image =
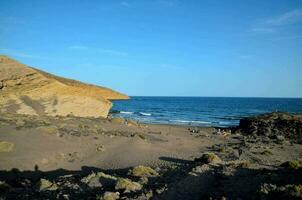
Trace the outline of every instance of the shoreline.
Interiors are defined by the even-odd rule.
[[[280,137],[268,137],[254,134],[246,135],[241,132],[231,132],[222,130],[219,134],[215,128],[177,125],[146,124],[120,118],[107,119],[103,118],[89,118],[70,116],[64,117],[36,116],[1,113],[0,118],[0,185],[4,192],[0,196],[10,199],[38,198],[49,199],[56,198],[67,199],[61,195],[66,195],[72,199],[104,199],[105,194],[110,195],[118,194],[120,198],[127,199],[191,199],[189,200],[227,197],[233,199],[248,197],[259,199],[261,195],[267,195],[258,192],[268,184],[286,187],[295,187],[301,185],[301,169],[293,170],[288,169],[284,163],[291,162],[298,163],[302,152],[302,144]]]
[[[172,126],[176,126],[189,127],[187,128],[192,127],[209,128],[232,129],[233,129],[239,125],[239,122],[237,125],[223,126],[217,126],[213,124],[214,125],[204,125],[207,124],[211,124],[211,122],[201,123],[195,123],[197,124],[192,123],[190,126],[190,124],[182,123],[177,123],[153,122],[145,122],[132,118],[123,117],[119,116],[114,116],[110,115],[109,114],[108,119],[119,118],[121,118],[125,120],[130,120],[135,121],[141,124],[150,125],[157,125]],[[201,125],[198,125],[199,124]]]

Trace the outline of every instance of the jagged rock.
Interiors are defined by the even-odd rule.
[[[99,199],[102,200],[115,200],[119,199],[120,195],[120,193],[118,192],[105,192],[104,195]]]
[[[245,118],[240,120],[240,124],[238,128],[243,134],[248,135],[263,136],[267,136],[273,139],[277,139],[277,141],[284,141],[284,137],[285,138],[293,142],[302,143],[302,115],[296,115],[287,113],[277,112],[272,112],[274,113],[265,114],[258,116]]]
[[[115,189],[118,190],[124,190],[124,192],[134,192],[142,189],[142,185],[136,182],[131,181],[130,179],[124,178],[119,178],[117,181],[116,186],[115,184]]]
[[[57,188],[59,187],[55,184],[57,183],[53,183],[46,179],[39,179],[41,180],[37,183],[37,187],[38,191],[47,191],[45,190],[51,191],[59,189]]]
[[[102,185],[99,179],[100,179],[99,175],[98,177],[97,174],[93,173],[85,177],[81,180],[82,182],[87,184],[89,187],[94,188],[98,187],[102,187]]]
[[[87,84],[77,81],[56,76],[22,64],[8,57],[0,55],[0,86],[1,90],[0,97],[0,110],[4,112],[35,115],[49,115],[54,116],[58,115],[65,116],[71,114],[75,116],[88,117],[107,117],[110,107],[111,109],[112,103],[108,100],[119,99],[129,99],[126,95],[121,94],[110,89],[102,87]]]
[[[211,163],[220,163],[221,161],[221,160],[216,154],[212,153],[205,153],[199,158],[197,158],[193,161],[197,162],[208,163],[206,164]]]
[[[300,184],[294,185],[296,184],[291,184],[280,186],[278,186],[274,184],[268,183],[264,183],[261,187],[259,191],[259,192],[261,199],[301,199],[302,197],[302,185]]]
[[[131,176],[144,177],[155,177],[159,175],[155,170],[149,167],[144,166],[140,165],[141,166],[137,166],[132,169],[129,174],[133,175]]]
[[[102,172],[97,172],[99,173],[93,173],[81,179],[83,180],[80,180],[84,183],[85,183],[90,187],[102,187],[102,185],[111,186],[112,186],[116,183],[117,179],[116,177],[109,175],[106,174]]]
[[[91,189],[92,188],[102,187],[102,185],[100,181],[99,177],[95,176],[96,177],[93,177],[89,180],[88,185]]]

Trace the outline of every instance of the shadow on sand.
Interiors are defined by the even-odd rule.
[[[258,193],[262,185],[266,183],[281,186],[292,184],[299,185],[302,181],[302,169],[296,170],[292,170],[281,168],[274,170],[231,167],[223,165],[207,165],[188,160],[168,157],[161,157],[158,159],[178,165],[178,168],[161,173],[161,176],[156,178],[150,178],[148,183],[145,183],[142,190],[135,192],[125,193],[120,190],[116,190],[114,184],[109,185],[103,184],[99,187],[92,187],[87,183],[81,182],[82,178],[94,172],[101,172],[118,177],[129,178],[133,181],[139,181],[139,178],[132,177],[128,174],[129,168],[109,170],[88,166],[84,166],[79,170],[75,171],[63,169],[58,169],[50,171],[41,171],[37,165],[32,171],[22,171],[15,169],[4,171],[0,171],[0,181],[4,181],[8,184],[10,188],[0,187],[0,198],[9,199],[64,199],[66,194],[69,199],[94,199],[108,191],[114,192],[119,191],[124,199],[130,198],[135,199],[141,197],[145,200],[146,193],[152,191],[152,199],[171,199],[196,200],[213,198],[218,199],[225,197],[228,199],[258,199],[263,197]],[[52,191],[40,191],[35,187],[41,178],[43,178],[57,184],[59,189]],[[267,195],[263,199],[293,199],[288,192],[276,191]]]

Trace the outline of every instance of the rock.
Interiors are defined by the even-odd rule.
[[[93,173],[81,179],[82,182],[85,183],[91,187],[101,187],[103,185],[110,186],[114,186],[117,180],[117,178],[113,176],[109,175],[106,174],[102,172],[97,172],[99,173]]]
[[[0,87],[1,92],[0,107],[5,112],[33,115],[49,115],[54,116],[58,115],[65,116],[71,114],[75,116],[86,117],[107,117],[109,111],[113,104],[108,100],[121,99],[127,99],[130,97],[107,88],[87,84],[77,81],[56,76],[34,68],[29,67],[21,63],[6,56],[0,55]]]
[[[250,168],[251,166],[251,162],[247,160],[243,160],[245,161],[240,161],[238,164],[239,167],[244,168]]]
[[[153,169],[152,168],[140,165],[141,166],[137,166],[133,168],[130,172],[130,173],[132,176],[141,177],[155,177],[160,175]]]
[[[220,163],[221,161],[221,160],[216,154],[212,153],[206,153],[201,156],[201,157],[194,160],[195,162],[210,163]]]
[[[284,141],[285,138],[293,142],[302,143],[302,115],[296,115],[287,113],[277,112],[272,113],[265,114],[258,116],[245,118],[240,120],[240,123],[238,128],[242,133],[246,135],[263,136],[267,136],[271,138],[275,138],[279,141]]]
[[[25,123],[22,119],[18,119],[16,122],[16,127],[19,128],[23,127],[25,124]]]
[[[167,191],[167,188],[168,190],[166,183],[164,186],[155,190],[157,194],[161,194],[166,191]]]
[[[210,168],[209,165],[200,165],[202,166],[197,166],[192,169],[192,172],[195,174],[203,174],[205,172],[209,171]]]
[[[136,182],[131,181],[130,179],[124,178],[119,178],[117,181],[116,186],[115,184],[115,189],[118,190],[124,190],[124,192],[134,192],[142,189],[142,185]]]
[[[11,189],[11,186],[4,181],[0,181],[0,192],[5,192]]]
[[[105,192],[104,195],[99,199],[104,200],[115,200],[119,199],[120,195],[120,193],[118,192]]]
[[[141,177],[138,182],[142,185],[143,185],[147,184],[149,180],[148,177]]]
[[[69,162],[74,162],[77,158],[78,160],[78,157],[77,152],[75,152],[71,153],[65,154],[65,159]]]
[[[93,173],[87,176],[80,180],[82,181],[82,182],[87,184],[90,188],[93,188],[102,187],[102,185],[100,181],[100,177],[97,174]]]
[[[41,126],[43,127],[39,127],[36,129],[42,133],[44,133],[52,135],[56,135],[58,132],[58,128],[55,126]]]
[[[276,136],[276,139],[279,141],[284,141],[285,139],[285,137],[281,135],[277,135],[279,136]]]
[[[102,187],[102,183],[101,185],[100,178],[96,176],[94,177],[93,177],[89,180],[88,185],[90,188],[95,188]]]
[[[127,121],[123,118],[113,118],[110,120],[112,123],[121,124],[125,124],[126,122]]]
[[[302,185],[300,184],[294,185],[296,184],[290,184],[279,186],[269,183],[264,183],[261,187],[259,191],[260,196],[261,198],[259,199],[301,199],[302,197]]]
[[[145,199],[147,199],[147,200],[152,198],[153,196],[153,191],[151,190],[145,193]]]
[[[146,140],[146,138],[144,134],[137,134],[138,137],[143,140]]]
[[[0,141],[0,153],[5,152],[9,152],[13,151],[14,147],[14,144],[10,142],[4,141]]]
[[[58,189],[57,185],[54,183],[53,183],[46,179],[40,179],[40,180],[37,184],[36,186],[39,192],[40,191],[53,191]]]
[[[67,194],[63,194],[63,199],[65,200],[69,200],[70,198],[71,197]]]
[[[199,129],[193,128],[189,128],[187,129],[191,132],[189,133],[199,133]]]
[[[291,160],[293,161],[288,161],[280,165],[283,167],[290,169],[298,169],[302,168],[302,161],[300,160]]]
[[[103,145],[99,145],[96,147],[96,151],[99,152],[104,152],[105,150],[104,146]]]
[[[262,155],[269,156],[274,154],[269,150],[265,150],[260,153]]]
[[[130,126],[138,126],[139,125],[137,121],[132,120],[128,119],[130,120],[127,120],[127,125]]]

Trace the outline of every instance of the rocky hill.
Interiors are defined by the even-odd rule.
[[[107,88],[87,84],[77,81],[56,76],[31,67],[29,67],[9,57],[0,55],[0,111],[22,114],[41,115],[49,115],[53,116],[58,115],[65,116],[69,114],[85,117],[107,117],[107,116],[112,104],[109,100],[120,99],[127,99],[130,97]]]
[[[272,112],[274,113],[269,113],[253,117],[244,118],[240,120],[239,128],[243,134],[245,134],[257,137],[262,136],[270,138],[275,138],[281,140],[287,139],[293,142],[296,142],[302,144],[302,115],[294,114],[279,112]]]

